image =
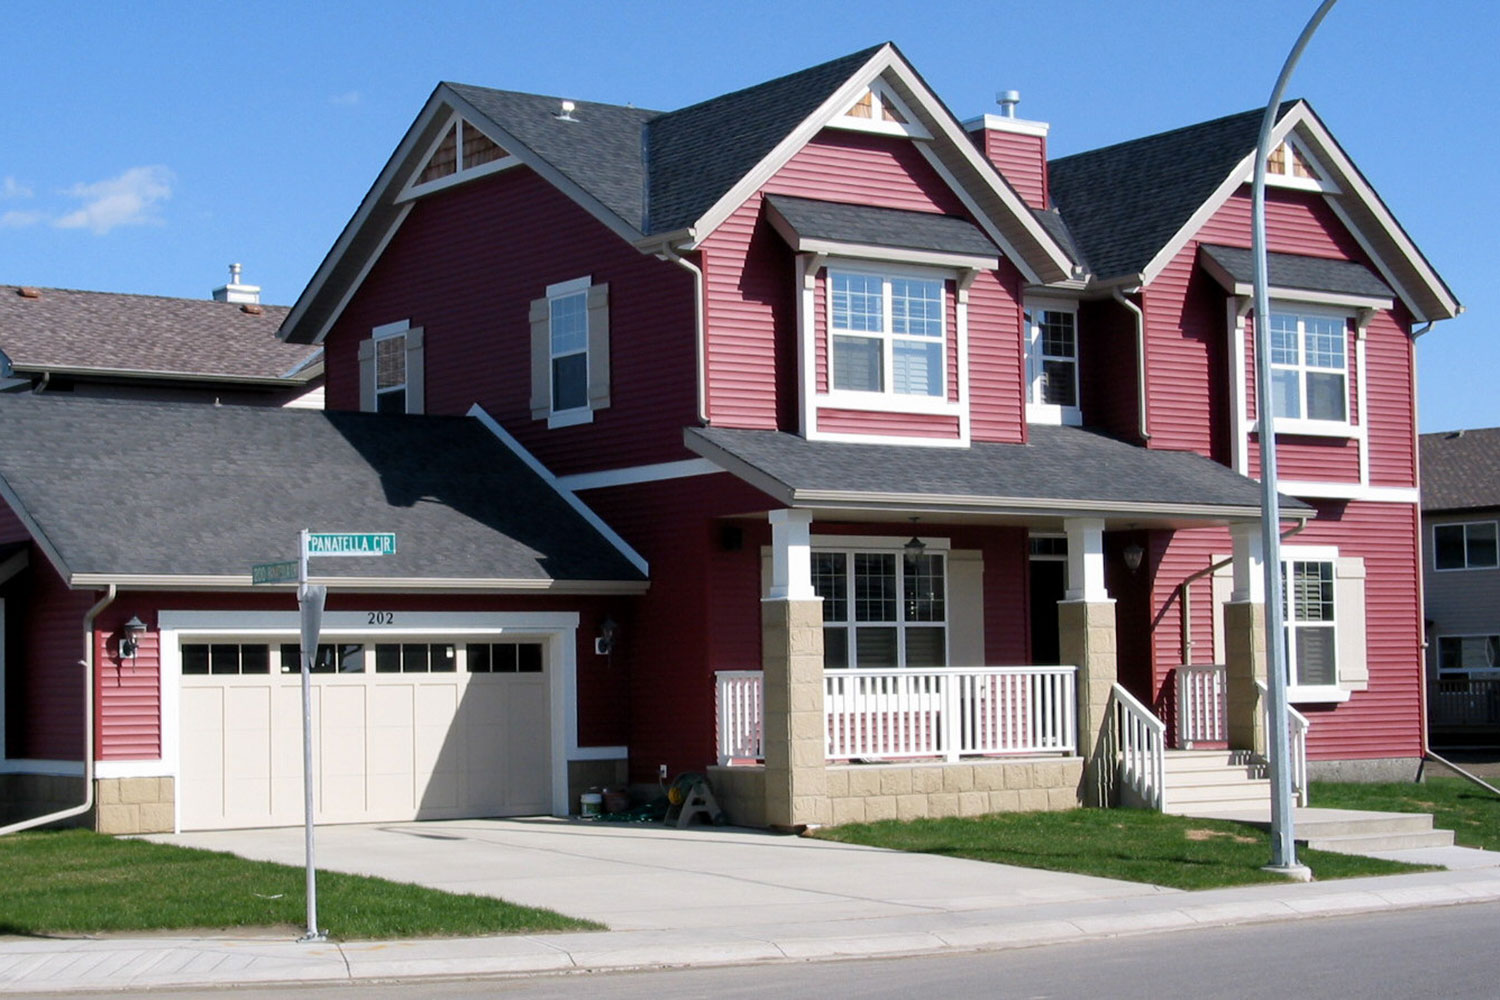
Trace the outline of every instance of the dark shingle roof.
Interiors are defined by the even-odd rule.
[[[1484,428],[1420,435],[1421,487],[1422,507],[1423,511],[1438,511],[1500,507],[1500,428]]]
[[[513,453],[474,419],[53,398],[0,395],[0,478],[71,574],[248,575],[250,565],[294,558],[299,530],[397,532],[397,553],[385,558],[321,558],[312,568],[313,576],[551,581],[641,581],[641,573]]]
[[[1128,511],[1143,505],[1199,510],[1233,508],[1240,517],[1259,505],[1259,485],[1225,467],[1194,453],[1139,448],[1082,428],[1031,425],[1028,444],[976,443],[967,448],[915,448],[907,446],[809,441],[786,432],[694,427],[685,433],[688,447],[713,457],[716,452],[754,470],[765,480],[757,485],[779,484],[780,498],[790,503],[809,494],[932,497],[955,503],[1020,501],[1019,506],[1035,506],[1037,501],[1065,501],[1102,510]],[[1283,499],[1286,510],[1310,510],[1300,501]]]
[[[1267,253],[1268,282],[1273,287],[1348,294],[1388,299],[1394,297],[1393,291],[1376,275],[1361,263],[1349,261],[1290,254]],[[1203,244],[1198,251],[1219,265],[1236,283],[1253,284],[1253,253],[1250,249]]]
[[[274,378],[282,376],[317,353],[315,346],[283,343],[275,333],[288,311],[284,306],[262,305],[260,315],[246,313],[240,305],[215,301],[47,288],[38,289],[39,298],[21,296],[17,286],[0,285],[0,348],[18,368],[65,368],[167,373],[186,375]]]
[[[1263,108],[1051,161],[1049,165],[1049,195],[1066,221],[1080,251],[1098,279],[1107,279],[1140,273],[1256,145]],[[1297,102],[1284,102],[1279,113],[1285,115]]]
[[[770,195],[765,199],[801,237],[848,243],[922,250],[942,251],[993,257],[1000,251],[976,225],[966,220],[937,214],[824,201],[781,195]]]

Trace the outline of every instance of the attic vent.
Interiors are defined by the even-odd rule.
[[[505,150],[476,129],[464,122],[462,130],[463,136],[463,168],[468,169],[503,158],[508,155]]]
[[[17,287],[17,294],[21,297],[31,299],[41,299],[41,294],[40,290],[34,287],[27,286]]]
[[[446,132],[418,177],[418,183],[426,183],[456,173],[458,168],[457,161],[457,135],[458,125],[456,121]]]
[[[466,175],[473,171],[486,173],[518,163],[509,152],[462,118],[455,116],[431,150],[423,167],[409,184],[413,188],[436,182],[451,183],[467,179]]]
[[[1322,180],[1301,151],[1295,147],[1283,142],[1267,158],[1267,172],[1273,174],[1313,180]]]
[[[554,118],[558,120],[577,123],[578,119],[572,115],[576,108],[576,102],[565,99],[561,101],[561,112],[554,114]]]
[[[907,118],[889,102],[883,100],[872,91],[867,90],[846,113],[847,117],[872,120],[878,120],[900,124],[907,124]]]

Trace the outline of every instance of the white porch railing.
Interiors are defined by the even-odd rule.
[[[1184,749],[1193,749],[1198,742],[1227,742],[1227,730],[1225,689],[1227,669],[1223,664],[1183,665],[1176,668],[1176,704],[1178,745]]]
[[[936,758],[954,762],[963,756],[1077,752],[1075,668],[1068,666],[854,670],[825,671],[826,756],[830,760]],[[717,674],[720,763],[761,759],[761,673],[757,671],[725,671]]]
[[[1288,724],[1288,739],[1291,758],[1291,784],[1299,806],[1306,808],[1309,802],[1306,743],[1310,723],[1306,716],[1288,704],[1287,708]],[[1262,680],[1255,681],[1260,696],[1268,741],[1270,734],[1270,708],[1268,688]]]
[[[1106,794],[1105,801],[1117,802],[1117,792],[1130,791],[1144,807],[1162,811],[1166,806],[1165,777],[1165,724],[1117,682],[1112,687],[1111,696],[1106,708],[1103,755],[1100,777]]]

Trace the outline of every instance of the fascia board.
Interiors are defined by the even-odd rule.
[[[576,203],[622,239],[633,245],[644,239],[644,233],[607,207],[593,195],[456,93],[444,87],[445,100],[465,119],[466,124],[473,126]]]
[[[7,480],[0,476],[0,497],[24,527],[34,543],[38,546],[60,578],[64,580],[69,580],[71,571],[52,541],[46,534],[28,509],[20,500]]]
[[[1271,299],[1353,308],[1389,309],[1395,301],[1389,297],[1368,296],[1356,294],[1271,285],[1268,290]],[[1232,295],[1249,297],[1254,294],[1253,284],[1236,280],[1220,263],[1209,255],[1200,251],[1198,258],[1199,265],[1227,291]]]
[[[283,378],[292,379],[300,374],[309,381],[324,373],[324,349],[320,348],[283,374]]]
[[[1071,517],[1093,514],[1106,515],[1174,516],[1191,518],[1247,520],[1259,518],[1259,507],[1239,505],[1184,504],[1161,502],[1129,502],[1109,503],[1096,500],[1076,500],[1063,498],[982,496],[927,493],[893,493],[799,489],[792,491],[791,505],[797,507],[838,506],[847,509],[932,510],[952,513],[973,512],[1028,514],[1053,514]],[[1287,511],[1284,516],[1290,518],[1304,518],[1303,512]]]
[[[827,255],[831,257],[846,257],[887,262],[946,267],[971,270],[992,270],[999,267],[999,258],[867,244],[846,243],[841,241],[799,238],[792,244],[795,251]]]
[[[125,369],[105,367],[50,365],[41,364],[18,366],[17,372],[108,379],[212,383],[216,385],[245,386],[272,388],[297,388],[315,376],[310,374],[299,378],[290,376],[246,376],[212,373],[197,373],[166,370],[138,369]]]
[[[793,490],[780,480],[721,448],[712,442],[694,433],[692,427],[684,428],[683,438],[685,446],[690,450],[781,503],[790,506],[793,502]]]
[[[390,198],[393,191],[399,189],[398,176],[404,168],[410,170],[410,162],[418,148],[425,148],[426,144],[421,142],[423,133],[447,105],[445,95],[450,93],[445,85],[439,84],[411,125],[314,274],[312,279],[292,307],[276,334],[281,340],[288,340],[291,332],[301,325],[310,307],[323,296],[325,288],[382,201]],[[330,320],[322,325],[315,335],[302,342],[319,343],[326,334],[337,314],[347,301],[347,294]],[[371,255],[378,256],[386,241]],[[393,210],[397,207],[392,203],[386,206]]]
[[[0,585],[5,583],[29,566],[30,560],[28,550],[23,549],[0,563]]]
[[[1253,168],[1254,150],[1241,159],[1214,191],[1155,255],[1141,273],[1141,284],[1152,283],[1185,246],[1188,242],[1223,206],[1244,182],[1243,178],[1247,170]]]
[[[341,592],[388,593],[424,592],[485,593],[637,594],[646,592],[650,585],[644,581],[616,581],[441,577],[419,578],[385,577],[323,577],[309,576],[309,583],[326,585]],[[194,591],[295,592],[297,584],[252,585],[250,575],[186,574],[136,574],[80,573],[65,578],[74,589],[94,589],[111,585],[122,591],[146,591],[159,590]]]

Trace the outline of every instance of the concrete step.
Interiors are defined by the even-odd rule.
[[[1373,852],[1449,847],[1453,846],[1454,838],[1452,831],[1442,830],[1429,830],[1424,832],[1402,833],[1374,833],[1328,837],[1297,838],[1298,842],[1311,849],[1352,854],[1367,855]]]
[[[1169,789],[1165,813],[1192,817],[1221,818],[1212,814],[1244,811],[1248,800],[1231,798],[1184,801],[1173,798],[1173,794]]]
[[[1197,770],[1178,773],[1169,771],[1166,775],[1168,788],[1174,788],[1222,784],[1228,786],[1235,786],[1253,782],[1267,783],[1267,778],[1242,767],[1237,768],[1223,768],[1215,770]]]
[[[1428,833],[1434,829],[1432,815],[1419,813],[1386,813],[1351,811],[1352,815],[1345,817],[1306,819],[1296,822],[1296,833],[1311,838],[1332,838],[1376,834],[1390,834],[1407,835]]]
[[[1237,808],[1251,808],[1269,800],[1269,787],[1263,783],[1257,784],[1248,783],[1243,785],[1220,785],[1179,788],[1168,785],[1167,790],[1168,805],[1175,807],[1202,807],[1205,802],[1232,802],[1237,804]]]
[[[1431,814],[1298,807],[1294,812],[1294,835],[1299,843],[1313,849],[1355,854],[1369,854],[1387,851],[1445,848],[1453,845],[1453,832],[1434,828]],[[1213,802],[1206,800],[1173,800],[1170,786],[1168,792],[1168,811],[1196,817],[1235,820],[1267,831],[1270,827],[1268,791],[1263,792],[1259,802]]]

